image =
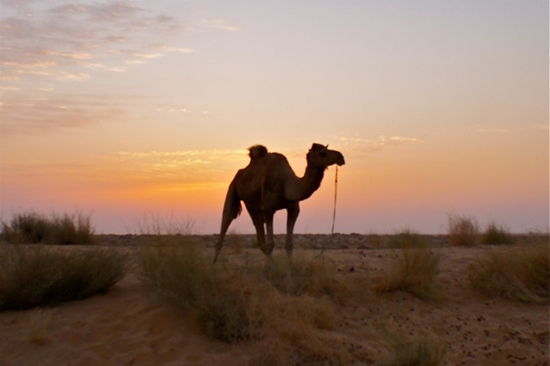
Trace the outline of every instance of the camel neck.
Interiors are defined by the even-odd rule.
[[[308,164],[306,168],[304,176],[300,178],[301,186],[301,190],[299,200],[304,200],[308,198],[320,187],[324,174],[325,168],[312,166]]]

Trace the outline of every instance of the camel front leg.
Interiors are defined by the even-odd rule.
[[[273,250],[274,246],[274,237],[273,224],[274,212],[268,211],[263,213],[265,214],[264,215],[266,224],[267,238],[266,249],[264,252],[267,256],[270,256]]]
[[[289,258],[292,256],[293,248],[293,233],[296,221],[298,217],[300,210],[299,203],[295,204],[287,209],[287,232],[286,236],[285,249]]]
[[[265,244],[265,239],[264,222],[262,218],[261,218],[255,217],[257,218],[253,218],[253,223],[255,227],[257,238],[257,244],[258,246],[264,254],[268,255]]]

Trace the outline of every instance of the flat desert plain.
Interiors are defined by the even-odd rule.
[[[343,347],[352,347],[364,356],[354,364],[384,364],[392,359],[391,334],[410,343],[426,337],[445,345],[442,365],[549,365],[549,305],[529,304],[481,294],[469,287],[467,279],[468,266],[489,252],[514,250],[523,244],[520,239],[516,244],[504,246],[477,245],[469,247],[454,247],[449,245],[445,236],[429,236],[430,250],[440,254],[438,279],[442,298],[438,300],[422,300],[404,290],[378,294],[370,284],[391,269],[399,249],[384,246],[385,236],[339,234],[332,237],[325,235],[296,235],[295,256],[313,257],[320,256],[329,263],[337,278],[350,283],[361,283],[360,293],[350,302],[337,305],[341,318],[329,335]],[[81,301],[66,303],[55,307],[22,311],[0,312],[0,365],[252,365],[269,347],[269,339],[245,341],[230,344],[207,337],[197,322],[186,310],[161,301],[152,290],[143,285],[134,266],[130,268],[126,276],[107,292]],[[222,253],[224,261],[238,263],[246,256],[247,261],[266,261],[259,250],[252,247],[253,236],[244,235],[228,239]],[[144,236],[97,235],[97,245],[135,255]],[[216,236],[193,237],[208,255],[212,255]],[[278,235],[275,254],[282,255],[283,237]],[[80,246],[63,246],[59,250],[81,250]]]

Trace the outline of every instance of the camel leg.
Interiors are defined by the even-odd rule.
[[[299,203],[296,203],[295,205],[288,208],[287,211],[287,232],[286,236],[285,249],[289,258],[292,256],[293,246],[293,235],[294,227],[300,211]]]
[[[265,247],[265,237],[264,224],[263,215],[261,212],[257,212],[249,209],[249,213],[253,222],[256,231],[257,239],[257,244],[260,249],[267,255]]]
[[[219,255],[221,251],[223,244],[224,238],[226,234],[230,224],[233,220],[233,218],[229,217],[225,217],[222,219],[222,223],[220,233],[218,240],[216,244],[215,251],[214,263],[216,263]]]
[[[222,216],[222,220],[219,239],[216,244],[214,262],[215,264],[221,251],[223,245],[223,241],[230,224],[236,218],[237,218],[241,211],[241,206],[240,199],[237,193],[234,179],[230,185],[227,193],[224,205]]]
[[[264,254],[268,255],[265,244],[265,234],[263,222],[258,224],[254,223],[256,231],[257,237],[257,242],[258,246],[262,251]]]
[[[267,256],[270,256],[273,250],[274,246],[274,239],[273,224],[274,212],[268,211],[264,212],[265,222],[266,220],[267,239],[266,250],[265,252]]]

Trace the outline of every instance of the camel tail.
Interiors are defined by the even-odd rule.
[[[234,219],[238,217],[242,210],[242,207],[240,202],[240,198],[237,193],[235,185],[235,180],[230,185],[227,193],[224,205],[222,219],[220,234],[216,246],[214,260],[215,264],[221,251],[223,245],[223,241],[230,224]]]
[[[242,210],[240,199],[236,191],[235,182],[233,181],[230,185],[227,192],[223,210],[223,217],[222,221],[224,222],[227,220],[231,221],[239,216]]]
[[[266,147],[262,145],[254,145],[248,149],[249,151],[249,155],[252,160],[260,158],[266,155],[267,155],[268,151]]]

